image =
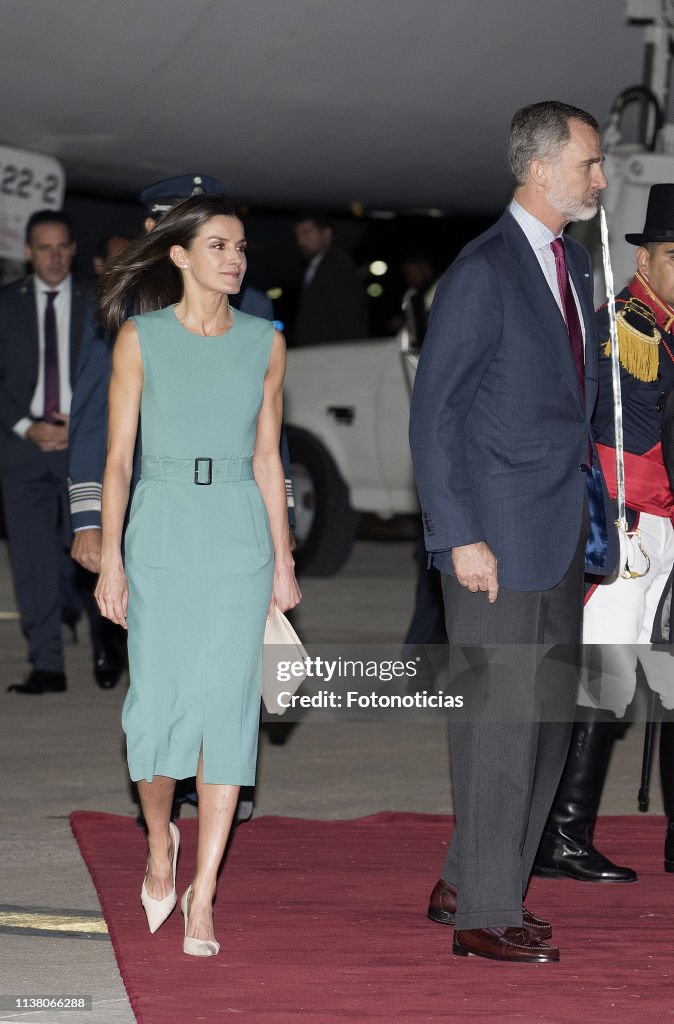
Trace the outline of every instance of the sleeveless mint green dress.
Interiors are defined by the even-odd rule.
[[[232,328],[224,335],[204,338],[181,326],[172,307],[133,318],[139,335],[143,369],[141,408],[142,474],[133,497],[125,540],[125,564],[129,586],[128,623],[129,689],[122,716],[131,779],[152,781],[155,774],[179,779],[195,776],[201,749],[205,783],[254,785],[259,719],[263,635],[273,580],[273,554],[265,505],[253,477],[252,456],[274,330],[272,323],[234,310]]]

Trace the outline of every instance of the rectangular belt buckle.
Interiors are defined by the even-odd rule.
[[[212,459],[210,458],[200,457],[202,458],[195,458],[194,463],[194,483],[197,485],[204,486],[212,484]],[[208,463],[208,480],[200,480],[200,463]]]

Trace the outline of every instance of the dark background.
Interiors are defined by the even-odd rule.
[[[341,210],[332,214],[336,243],[350,252],[361,270],[364,289],[374,281],[382,286],[382,294],[377,298],[368,298],[371,336],[384,336],[390,332],[388,325],[398,311],[405,288],[399,269],[400,260],[407,254],[421,250],[428,254],[438,274],[443,271],[466,242],[485,228],[499,211],[495,210],[494,214],[438,217],[402,215],[392,215],[382,218],[347,216]],[[247,282],[265,291],[279,287],[284,294],[273,302],[277,318],[287,325],[292,322],[302,270],[302,266],[294,243],[292,211],[239,206],[239,212],[244,220],[249,241]],[[111,200],[89,195],[68,194],[63,207],[72,219],[74,236],[78,244],[78,254],[74,270],[82,277],[93,279],[92,260],[99,239],[112,234],[135,236],[143,232],[144,208],[135,201]],[[368,272],[369,263],[381,259],[390,266],[386,275],[376,278]]]

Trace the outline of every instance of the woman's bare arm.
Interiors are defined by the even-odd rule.
[[[294,561],[291,553],[284,474],[279,451],[283,396],[283,383],[286,362],[285,343],[282,333],[276,331],[274,338],[269,364],[265,378],[263,403],[258,418],[253,465],[254,475],[267,509],[275,557],[274,583],[271,601],[284,611],[295,606],[301,600],[301,593],[295,578]]]
[[[114,346],[109,395],[109,415],[107,453],[102,495],[102,536],[101,571],[95,593],[102,614],[126,628],[128,590],[121,555],[122,530],[128,502],[139,413],[143,376],[141,352],[136,328],[132,321],[127,321],[120,329]]]

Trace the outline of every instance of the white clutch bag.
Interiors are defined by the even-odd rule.
[[[266,622],[264,641],[265,648],[271,648],[263,652],[262,699],[268,714],[283,715],[290,705],[289,697],[293,695],[306,677],[308,656],[296,632],[286,617],[275,605],[271,616]]]

